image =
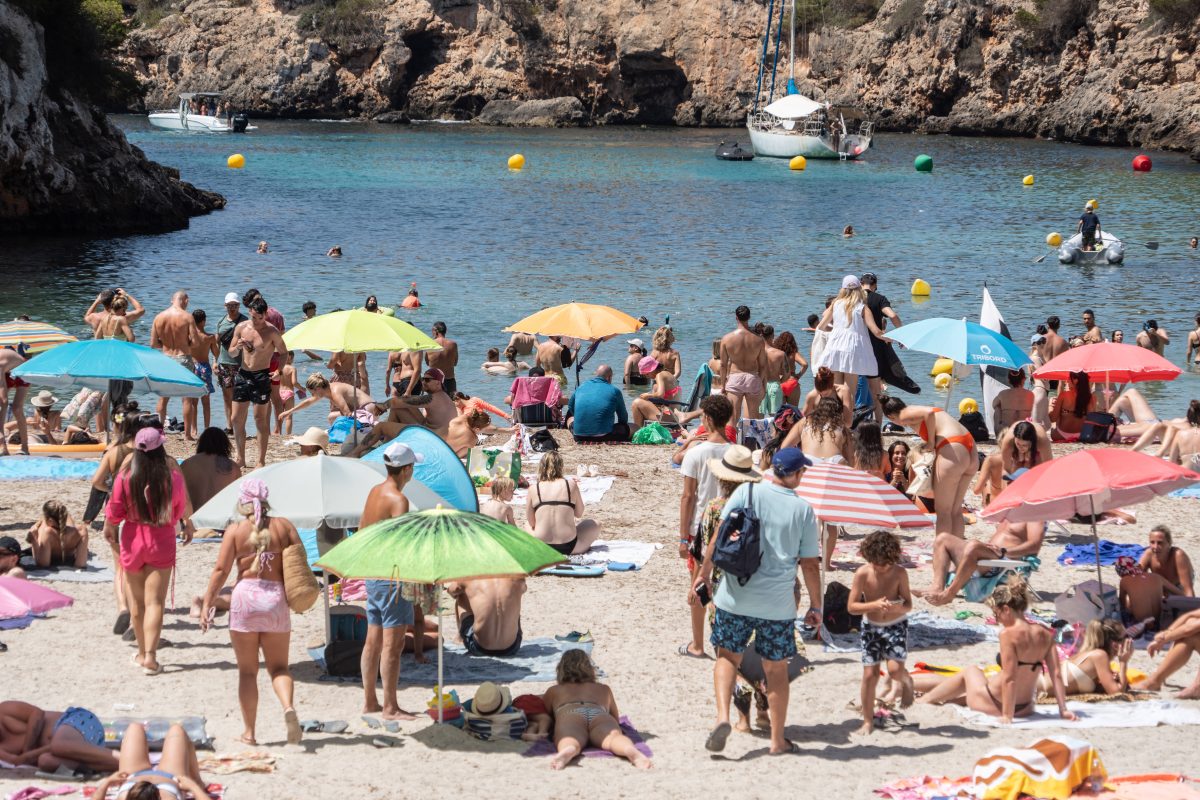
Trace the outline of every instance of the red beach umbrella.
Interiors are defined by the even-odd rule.
[[[1181,369],[1152,351],[1135,345],[1109,342],[1102,342],[1073,348],[1052,359],[1034,372],[1033,377],[1046,380],[1068,380],[1072,372],[1085,372],[1093,382],[1126,383],[1157,380],[1173,380],[1181,374]]]
[[[911,501],[893,487],[877,477],[841,464],[820,463],[807,469],[794,492],[809,503],[823,523],[864,525],[888,529],[901,528],[909,529],[933,527],[931,520],[919,511]]]

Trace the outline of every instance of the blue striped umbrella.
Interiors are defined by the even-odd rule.
[[[200,397],[207,393],[205,384],[191,371],[157,350],[138,344],[109,339],[69,342],[32,358],[12,371],[13,375],[38,385],[59,388],[84,387],[106,391],[110,380],[130,381],[133,385],[133,391],[149,393],[162,397]]]
[[[911,350],[928,353],[951,359],[958,363],[997,367],[1015,370],[1032,363],[1030,358],[1010,339],[1000,333],[964,319],[952,319],[938,317],[907,324],[887,334],[889,338]]]

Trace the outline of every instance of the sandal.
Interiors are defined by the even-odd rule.
[[[300,723],[301,730],[306,733],[340,733],[346,731],[349,727],[347,722],[343,721],[329,721],[307,720]]]
[[[776,753],[769,753],[770,756],[777,756],[799,754],[800,749],[796,743],[789,740],[785,740],[787,746],[786,750]]]
[[[130,612],[127,610],[119,613],[112,630],[114,635],[122,635],[130,628],[131,618]]]
[[[727,722],[717,725],[709,734],[706,740],[705,745],[706,750],[713,752],[721,752],[725,748],[726,742],[732,730],[731,725]]]
[[[709,655],[707,653],[697,654],[690,651],[687,643],[680,645],[677,649],[677,655],[700,660],[711,660]]]

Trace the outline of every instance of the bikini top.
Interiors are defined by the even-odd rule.
[[[181,800],[182,793],[176,782],[176,777],[171,773],[159,770],[152,769],[134,772],[118,789],[118,797],[128,792],[138,783],[141,776],[152,775],[168,779],[163,783],[152,783],[157,790],[164,791],[176,798],[176,800]]]
[[[928,433],[926,420],[923,419],[918,430],[918,436],[927,443],[931,441]],[[934,413],[941,412],[944,410],[940,408],[934,408]],[[936,437],[936,430],[935,435]]]
[[[574,502],[569,499],[563,500],[555,500],[543,501],[540,496],[540,484],[535,484],[535,493],[537,501],[534,507],[534,511],[544,506],[564,506],[574,508]],[[569,498],[571,493],[570,483],[568,480],[567,485]]]
[[[1025,662],[1018,659],[1017,663],[1018,668],[1026,666],[1030,667],[1032,672],[1043,671],[1044,669],[1044,663],[1039,661],[1029,662]],[[1002,667],[1001,654],[997,651],[996,660],[996,664]]]

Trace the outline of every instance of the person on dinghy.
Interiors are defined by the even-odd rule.
[[[1089,201],[1085,206],[1085,210],[1079,219],[1077,233],[1082,234],[1082,250],[1087,251],[1094,251],[1097,240],[1101,240],[1101,227],[1099,218],[1094,212],[1093,204]]]

